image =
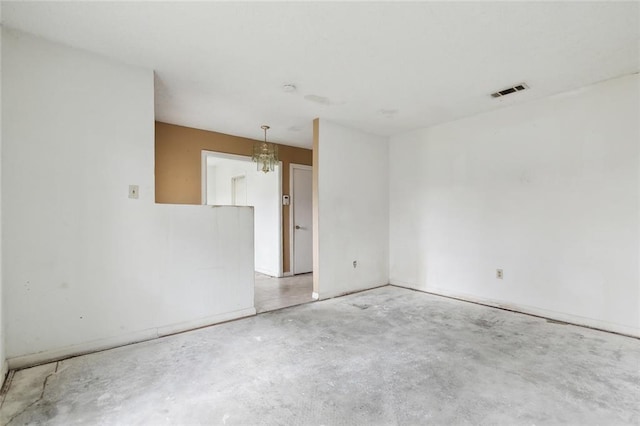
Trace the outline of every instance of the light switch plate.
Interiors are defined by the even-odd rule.
[[[129,185],[129,198],[134,199],[138,199],[139,197],[139,189],[138,185]]]

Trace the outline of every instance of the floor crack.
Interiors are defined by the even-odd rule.
[[[5,425],[8,426],[12,421],[25,412],[30,408],[42,400],[44,395],[46,386],[50,377],[58,373],[59,362],[56,362],[56,364],[54,372],[50,373],[46,376],[42,386],[42,389],[39,397],[34,401],[29,404],[17,413],[11,417]]]

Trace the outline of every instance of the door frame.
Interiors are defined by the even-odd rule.
[[[289,168],[289,190],[291,197],[290,196],[289,215],[289,233],[290,239],[289,243],[290,253],[290,271],[291,275],[295,274],[295,246],[294,234],[295,230],[294,217],[295,204],[294,189],[294,169],[299,169],[313,171],[313,167],[308,165],[290,163]],[[312,210],[313,212],[313,205]]]

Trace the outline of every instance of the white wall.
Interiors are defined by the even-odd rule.
[[[216,191],[216,166],[207,164],[206,167],[207,172],[206,173],[206,200],[205,204],[210,205],[216,205],[215,201]]]
[[[321,299],[346,293],[388,284],[388,148],[387,139],[344,127],[321,119],[319,125],[317,181],[318,189],[318,265],[313,265],[319,279],[318,294]],[[357,261],[357,267],[353,268],[353,261]]]
[[[232,205],[231,184],[232,177],[244,176],[247,190],[247,205],[254,207],[254,215],[255,253],[254,262],[256,271],[272,276],[281,276],[282,253],[281,212],[281,166],[277,166],[273,172],[266,173],[257,171],[255,162],[234,159],[221,157],[215,158],[215,166],[207,165],[207,204],[216,205]],[[215,174],[209,183],[210,170]],[[212,192],[209,184],[214,185],[214,189]],[[211,194],[213,199],[209,198]]]
[[[235,160],[228,159],[219,161],[216,165],[215,176],[215,205],[232,205],[232,184],[231,182],[233,177],[245,176],[247,187],[247,203],[250,183],[252,176],[247,176],[248,172],[255,171],[255,166],[251,167],[253,163]],[[246,205],[253,205],[249,203]]]
[[[246,163],[250,170],[247,174],[247,200],[249,205],[254,206],[255,219],[254,224],[255,240],[254,244],[255,250],[255,267],[256,271],[272,276],[281,276],[282,262],[282,223],[280,211],[281,207],[281,167],[277,167],[275,171],[267,173],[257,172],[253,163]]]
[[[6,307],[6,352],[12,368],[75,353],[130,342],[255,313],[253,306],[253,256],[252,208],[154,205],[154,121],[153,76],[152,71],[130,67],[90,54],[19,33],[5,32],[3,38],[2,172],[3,272]],[[140,199],[128,199],[128,184],[139,184]]]
[[[640,85],[638,75],[633,75],[598,84],[578,91],[496,111],[391,138],[390,148],[390,283],[447,295],[452,295],[624,333],[640,335],[639,206]],[[504,280],[496,279],[496,268],[504,269]]]

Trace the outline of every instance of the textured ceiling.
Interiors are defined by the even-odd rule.
[[[258,139],[262,137],[261,123],[270,124],[269,140],[310,148],[312,118],[319,117],[379,135],[390,135],[581,87],[581,86],[639,71],[640,10],[638,2],[575,3],[558,2],[386,3],[300,3],[122,2],[112,3],[2,2],[2,24],[156,71],[156,120]],[[496,100],[488,94],[520,82],[527,82],[532,89]],[[285,93],[281,87],[288,82],[297,85],[297,92]]]

